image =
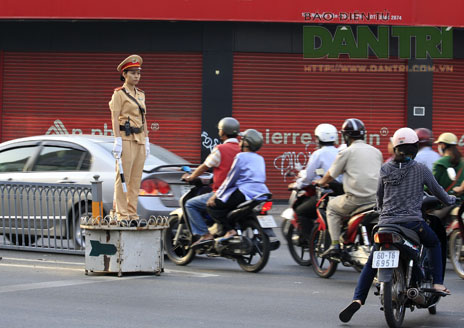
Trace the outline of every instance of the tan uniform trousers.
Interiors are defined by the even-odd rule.
[[[127,194],[123,192],[121,177],[120,179],[119,165],[116,165],[115,195],[116,205],[116,214],[118,220],[125,219],[138,219],[137,211],[138,197],[145,159],[145,144],[138,144],[136,141],[122,140],[122,151],[121,158],[124,176],[127,188]]]
[[[340,238],[343,219],[356,209],[363,205],[376,202],[376,198],[375,196],[364,198],[363,196],[362,198],[347,194],[344,194],[333,198],[330,198],[328,203],[327,210],[327,217],[329,233],[332,241],[338,241]]]

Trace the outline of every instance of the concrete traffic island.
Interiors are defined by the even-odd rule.
[[[97,218],[82,218],[80,227],[85,230],[85,274],[94,273],[117,273],[120,278],[124,273],[137,272],[153,273],[159,276],[164,270],[164,261],[162,231],[167,228],[167,217],[150,218],[149,220],[127,221],[120,221],[108,216],[103,219]]]

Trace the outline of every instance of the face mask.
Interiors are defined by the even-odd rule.
[[[441,156],[445,155],[444,154],[443,149],[443,147],[439,145],[438,148],[438,152],[440,155]]]

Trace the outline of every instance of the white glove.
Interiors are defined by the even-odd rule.
[[[119,158],[121,157],[122,149],[122,138],[120,137],[115,137],[113,148],[113,154],[115,158]]]
[[[150,153],[150,144],[149,139],[147,136],[145,139],[145,149],[146,157],[148,157]]]

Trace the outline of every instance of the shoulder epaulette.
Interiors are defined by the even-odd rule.
[[[113,90],[115,91],[119,91],[123,89],[122,85],[121,87],[118,87]]]
[[[138,88],[135,89],[138,91],[144,93],[144,91]]]

